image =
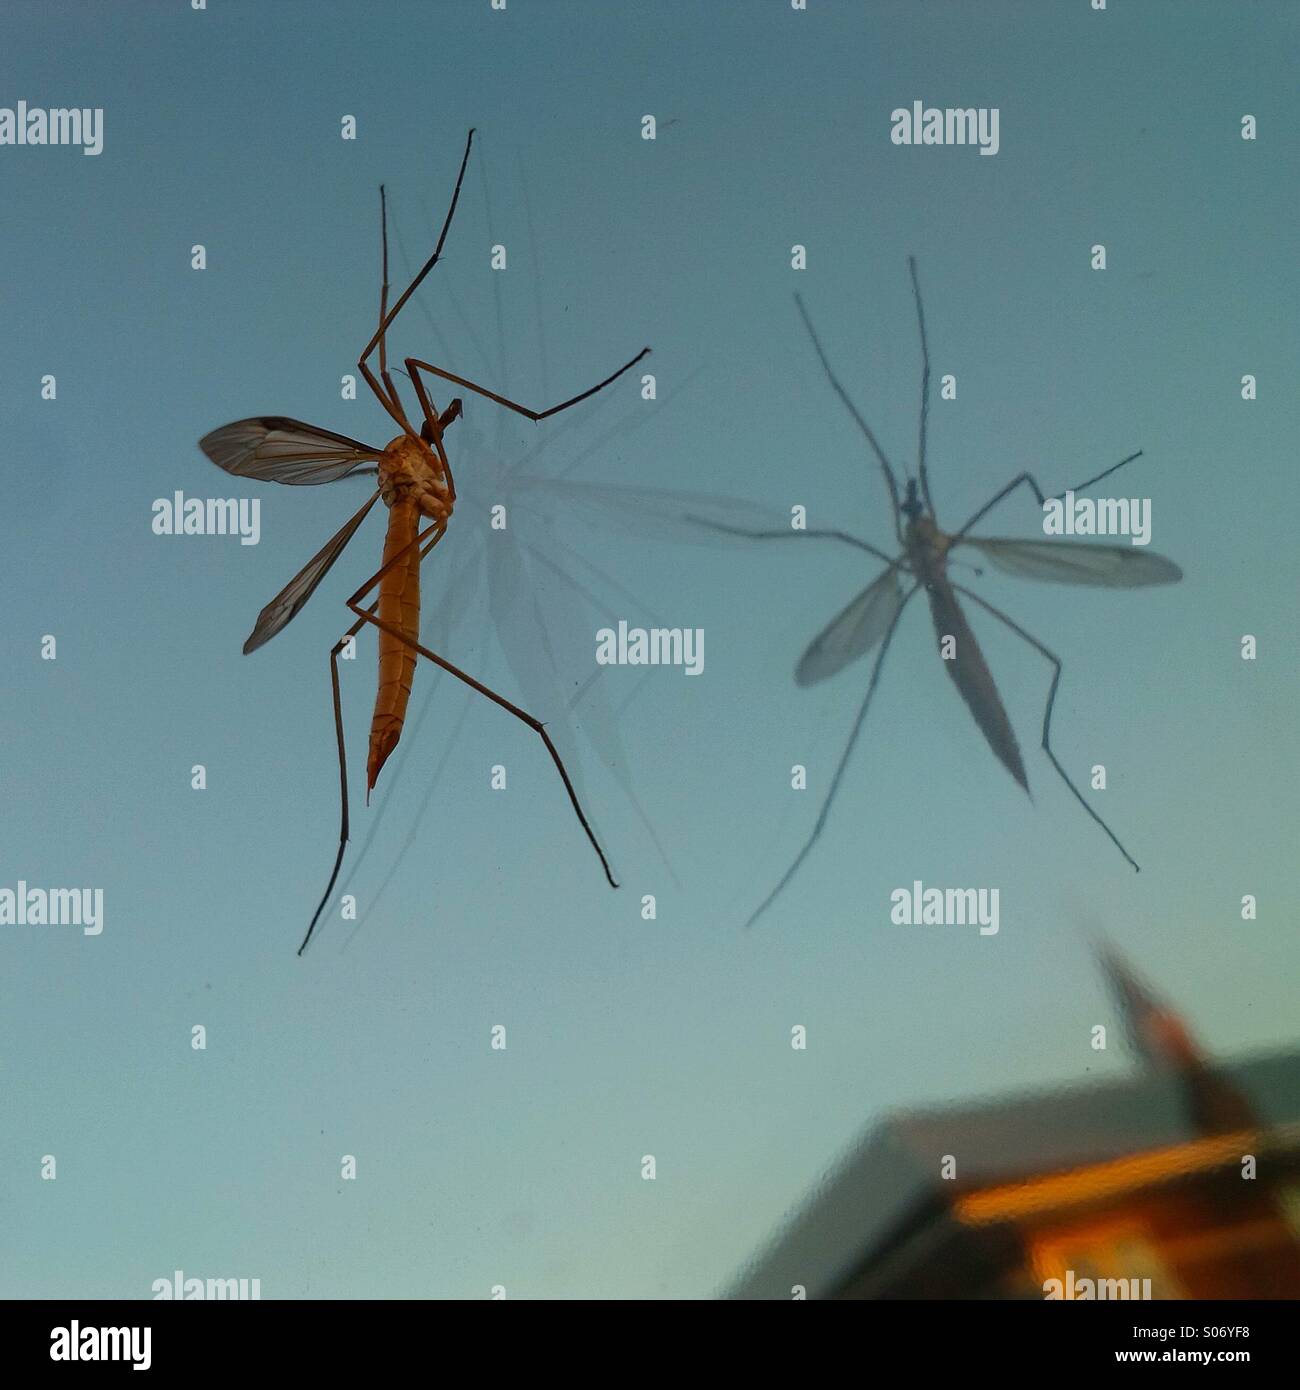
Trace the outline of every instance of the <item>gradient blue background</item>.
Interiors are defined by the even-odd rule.
[[[1,885],[102,886],[106,929],[3,928],[0,1294],[141,1297],[170,1272],[261,1278],[263,1296],[707,1296],[723,1287],[845,1145],[886,1110],[1118,1074],[1130,1059],[1089,1047],[1090,1027],[1115,1021],[1088,949],[1106,931],[1225,1054],[1295,1039],[1297,340],[1295,6],[1200,3],[841,4],[531,3],[188,5],[7,5],[0,26],[0,104],[104,106],[105,152],[0,147],[3,432]],[[1154,547],[1184,565],[1183,584],[1146,592],[1079,591],[986,575],[979,587],[1066,658],[1054,742],[1076,777],[1102,761],[1111,784],[1096,802],[1144,867],[1136,877],[1068,795],[1036,747],[1047,667],[988,618],[972,617],[1025,749],[1035,803],[996,764],[942,671],[923,605],[909,613],[832,821],[799,880],[752,933],[740,925],[803,840],[863,689],[864,665],[810,692],[790,679],[802,647],[872,574],[854,553],[810,544],[690,547],[569,514],[534,486],[528,543],[581,578],[589,598],[528,560],[570,682],[590,677],[595,628],[612,616],[705,628],[706,673],[604,671],[592,695],[616,712],[626,774],[664,855],[577,721],[584,790],[625,882],[610,893],[532,734],[421,669],[407,735],[368,813],[356,795],[374,679],[372,642],[343,674],[356,819],[346,882],[362,903],[361,931],[331,916],[306,959],[293,954],[333,854],[338,801],[325,654],[346,624],[342,599],[379,564],[378,517],[289,630],[250,659],[238,650],[259,608],[363,499],[366,485],[231,488],[195,447],[202,433],[245,414],[286,413],[382,444],[392,432],[374,400],[341,401],[339,383],[374,326],[378,287],[377,183],[388,182],[395,282],[427,253],[470,124],[481,132],[445,260],[395,327],[392,343],[541,405],[583,388],[649,342],[660,399],[642,402],[635,373],[590,405],[533,430],[476,398],[448,439],[464,501],[424,580],[428,627],[447,656],[520,698],[546,678],[528,609],[487,598],[486,511],[520,460],[531,476],[724,494],[889,542],[880,478],[818,368],[791,299],[801,289],[835,361],[893,457],[913,456],[920,359],[905,256],[919,257],[935,374],[956,373],[960,397],[932,407],[930,464],[940,521],[952,527],[1021,468],[1061,488],[1142,447],[1115,491],[1153,499]],[[1001,934],[889,925],[889,892],[913,882],[1001,889]],[[913,102],[1001,108],[1001,152],[892,146],[888,113]],[[262,498],[262,544],[151,534],[151,503],[174,492]],[[1038,534],[1027,494],[989,520],[988,533]],[[788,790],[794,762],[808,764],[814,791]],[[508,766],[509,791],[489,791],[491,764]],[[1241,894],[1258,895],[1259,921],[1240,921]]]

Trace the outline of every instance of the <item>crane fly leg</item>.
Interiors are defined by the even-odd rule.
[[[848,544],[906,572],[912,572],[902,557],[893,557],[863,540],[846,532],[834,529],[790,530],[756,530],[734,526],[687,514],[684,519],[714,531],[754,539],[832,539]]]
[[[439,415],[432,411],[431,432],[443,467],[451,500],[453,505],[457,496],[451,467],[442,442],[442,431],[462,415],[463,403],[459,397],[453,399],[447,409]]]
[[[324,893],[312,917],[306,934],[297,952],[300,957],[304,952],[337,881],[350,831],[345,742],[342,715],[340,683],[337,662],[340,654],[346,645],[364,626],[366,619],[364,615],[358,618],[331,650],[330,663],[332,699],[339,767],[341,803],[340,840],[332,871]],[[439,530],[421,552],[421,560],[425,557],[445,532]],[[374,616],[378,606],[377,600],[367,611]],[[373,587],[373,581],[367,588]]]
[[[382,389],[363,357],[358,365],[365,381],[385,410],[407,435],[412,432],[399,396],[387,368],[385,335],[388,320],[387,307],[389,288],[388,250],[385,187],[380,184],[381,208],[382,275],[380,300],[379,323],[376,336],[379,350],[379,374],[383,384]]]
[[[874,432],[855,406],[831,365],[800,295],[796,293],[795,298],[797,308],[812,342],[823,371],[834,391],[844,405],[867,440],[880,465],[890,500],[896,539],[901,547],[904,540],[896,475]]]
[[[442,438],[443,430],[462,414],[462,403],[460,398],[455,398],[444,412],[440,415],[430,397],[422,380],[417,373],[408,373],[415,389],[425,422],[423,436],[431,442],[436,450],[446,479],[451,502],[454,503],[456,495],[453,476]]]
[[[1060,658],[1007,615],[976,593],[960,585],[952,584],[953,588],[983,608],[1036,650],[1051,663],[1054,669],[1045,707],[1042,729],[1042,747],[1053,766],[1079,803],[1093,820],[1097,823],[1125,859],[1137,872],[1140,867],[1099,814],[1086,800],[1060,763],[1050,745],[1051,720],[1056,696],[1063,668]]]
[[[344,732],[343,727],[340,686],[337,662],[339,654],[364,624],[359,618],[332,648],[330,655],[330,666],[333,710],[339,763],[341,806],[340,838],[335,860],[326,888],[309,924],[308,930],[297,952],[300,957],[304,952],[337,881],[349,835],[349,815]]]
[[[378,329],[380,337],[379,348],[381,374],[387,371],[386,347],[384,333],[389,287],[389,276],[385,186],[380,184],[381,208],[382,275]]]
[[[932,518],[935,514],[930,491],[927,467],[927,443],[928,397],[931,373],[924,313],[915,257],[909,255],[908,262],[917,316],[923,368],[921,389],[918,448],[918,468],[919,482],[926,507]]]
[[[582,807],[562,758],[542,723],[521,708],[422,644],[412,641],[397,628],[377,616],[375,604],[367,611],[359,607],[360,601],[406,553],[409,546],[400,551],[347,601],[348,608],[357,615],[359,622],[369,623],[394,637],[443,670],[516,717],[540,737],[558,771],[575,814],[600,861],[606,878],[611,887],[618,888],[605,854],[599,843]],[[445,524],[436,523],[410,544],[419,545],[430,535],[437,531],[433,544],[445,533]]]
[[[606,857],[584,812],[562,758],[542,723],[524,710],[422,644],[413,642],[398,629],[377,616],[377,603],[364,610],[359,603],[381,580],[385,573],[400,562],[412,546],[423,545],[422,559],[445,534],[445,523],[436,522],[395,555],[347,600],[347,606],[359,619],[349,635],[358,631],[363,623],[369,623],[394,637],[443,670],[516,717],[540,737],[558,771],[573,809],[602,866],[605,876],[611,887],[618,887]],[[346,776],[341,767],[341,785],[344,790],[343,828],[346,833]],[[336,724],[342,758],[341,715],[336,701]],[[326,893],[326,900],[338,873],[338,863]],[[340,863],[346,836],[345,832],[340,845]],[[335,650],[341,650],[342,641]]]
[[[381,316],[379,326],[359,357],[358,368],[381,404],[407,434],[413,434],[386,368],[386,354],[385,339],[387,330],[407,301],[440,258],[457,207],[474,135],[472,127],[469,132],[452,197],[434,252],[391,308],[385,313],[387,281],[386,207],[383,211],[385,287],[381,300]],[[380,350],[380,374],[392,396],[386,396],[366,362],[377,346]]]
[[[884,661],[906,605],[920,586],[915,584],[903,597],[882,639],[880,648],[873,665],[868,687],[812,831],[794,860],[777,884],[750,916],[745,925],[749,929],[776,899],[796,874],[823,830],[843,775],[867,715],[880,679]]]
[[[540,411],[535,411],[473,382],[426,362],[410,358],[405,359],[405,366],[413,381],[418,381],[418,372],[423,370],[470,390],[522,415],[536,423],[587,399],[609,385],[647,355],[651,349],[647,347],[605,379],[583,392],[556,405]]]
[[[1001,489],[972,516],[961,528],[950,537],[949,546],[955,545],[986,515],[1020,485],[1025,484],[1033,491],[1040,508],[1049,500],[1032,474],[1023,471]],[[1076,492],[1082,491],[1141,457],[1143,451],[1139,450],[1090,479],[1066,490]],[[1059,500],[1064,497],[1064,493],[1052,495],[1051,500]]]
[[[615,889],[619,886],[613,875],[605,854],[584,812],[562,758],[542,723],[525,711],[425,646],[412,642],[395,627],[382,620],[371,611],[363,610],[352,604],[352,608],[362,619],[389,633],[443,670],[516,717],[540,737],[560,776],[572,807],[582,828],[599,859],[608,883]]]
[[[382,276],[379,315],[379,358],[380,376],[384,383],[388,398],[399,413],[404,417],[401,401],[387,369],[385,325],[389,287],[389,260],[388,251],[385,186],[380,184],[381,210]],[[367,377],[373,389],[373,382]]]

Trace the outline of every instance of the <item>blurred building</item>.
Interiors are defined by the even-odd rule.
[[[1156,999],[1108,947],[1099,957],[1144,1070],[1132,1079],[889,1118],[834,1172],[729,1292],[738,1298],[903,1298],[1300,1298],[1300,1052],[1262,1055],[1219,1067],[1205,1058],[1182,1019]]]

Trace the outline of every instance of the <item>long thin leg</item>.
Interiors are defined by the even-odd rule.
[[[893,514],[893,522],[897,541],[902,544],[901,516],[896,475],[873,431],[858,411],[832,369],[800,295],[796,294],[795,301],[824,371],[834,390],[850,413],[867,440],[880,463],[888,491]]]
[[[446,410],[440,414],[429,396],[422,380],[417,373],[413,378],[399,367],[397,370],[413,381],[425,423],[422,436],[434,445],[447,481],[451,501],[454,503],[456,495],[454,480],[442,436],[444,429],[462,414],[463,404],[460,398],[454,398]]]
[[[442,441],[442,435],[447,426],[462,415],[463,405],[462,400],[458,397],[453,399],[447,409],[439,415],[434,410],[430,402],[431,413],[436,422],[431,428],[446,478],[450,499],[454,503],[457,495],[451,468]]]
[[[873,667],[867,690],[811,834],[784,875],[745,923],[746,929],[750,928],[775,900],[795,875],[808,855],[823,829],[846,767],[864,722],[878,684],[885,657],[907,603],[920,586],[915,584],[903,598],[884,636]]]
[[[999,609],[974,592],[954,583],[953,588],[983,608],[1034,648],[1052,664],[1054,670],[1045,708],[1042,730],[1042,747],[1056,770],[1081,806],[1100,827],[1135,871],[1140,871],[1139,866],[1096,810],[1086,800],[1058,760],[1050,745],[1050,731],[1053,708],[1062,671],[1062,663],[1058,656]]]
[[[479,361],[488,364],[491,359],[480,335],[481,315],[469,316],[456,292],[455,283],[449,280],[445,286],[444,292],[450,318],[455,322],[449,331],[451,340],[458,344],[468,344]],[[451,349],[448,339],[425,301],[417,299],[415,303],[427,325],[434,341],[443,355],[448,355]],[[409,259],[402,250],[402,264],[409,267]],[[400,232],[396,236],[398,247],[403,248]],[[491,233],[491,226],[489,222],[489,240],[495,242],[496,238]]]
[[[923,366],[919,424],[918,459],[919,482],[926,506],[932,518],[935,514],[929,487],[927,467],[927,443],[928,393],[931,374],[924,314],[915,258],[909,255],[908,260],[917,315]]]
[[[357,366],[373,391],[391,415],[409,432],[409,425],[399,418],[392,402],[385,397],[367,363],[367,359],[384,338],[388,328],[412,294],[439,259],[457,206],[473,139],[474,129],[470,128],[453,194],[435,250],[404,292],[399,297],[391,309],[382,317],[378,328],[360,355]]]
[[[593,611],[604,614],[606,621],[616,621],[616,614],[610,612],[606,603],[600,596],[539,548],[524,541],[523,548],[535,563],[547,569],[564,585],[586,600]],[[630,773],[619,771],[620,754],[605,754],[606,765],[613,772],[664,863],[676,888],[681,885],[667,853],[651,821],[632,788]],[[561,543],[559,548],[591,572],[609,588],[635,605],[640,605],[640,599],[615,578],[577,552]],[[577,712],[591,689],[595,688],[601,669],[593,666],[586,679],[566,700],[568,712]],[[650,678],[648,672],[642,675],[621,706],[611,710],[614,717],[615,728],[628,703],[635,698],[642,684]],[[668,626],[666,622],[651,611],[647,616],[659,626]]]
[[[605,379],[583,392],[561,403],[541,411],[535,411],[473,382],[421,360],[409,358],[405,359],[405,365],[413,380],[417,379],[419,370],[424,370],[479,394],[526,417],[534,422],[543,420],[587,399],[612,383],[648,354],[652,350],[647,346],[629,361]]]
[[[347,606],[362,622],[367,622],[388,633],[514,716],[539,735],[559,773],[577,818],[599,859],[610,887],[619,887],[613,876],[607,859],[584,812],[564,763],[543,724],[518,706],[428,648],[412,640],[396,627],[377,616],[374,604],[369,611],[359,607],[361,599],[377,585],[388,570],[398,563],[412,546],[407,546],[398,552],[347,601]],[[420,544],[441,525],[437,523],[418,536],[410,545]]]
[[[403,780],[403,769],[414,749],[419,747],[418,739],[440,689],[441,672],[437,672],[427,685],[422,702],[413,722],[408,719],[397,751],[385,768],[392,767],[395,781]],[[393,797],[381,798],[375,814],[367,818],[366,835],[351,863],[348,876],[340,880],[339,891],[345,892],[367,861],[367,856],[376,843],[387,845],[390,838],[384,830],[385,817],[394,804]],[[469,569],[475,566],[479,557],[475,554],[454,563],[444,585],[446,595],[455,608],[455,597],[460,592],[459,583]],[[446,742],[455,742],[455,729],[446,733]],[[439,619],[446,608],[440,605]],[[372,905],[378,902],[377,898],[371,898]]]
[[[381,185],[381,220],[383,251],[383,284],[381,293],[379,354],[380,360],[380,376],[387,394],[396,408],[396,418],[408,435],[414,434],[399,394],[387,368],[385,320],[387,316],[387,300],[389,288],[388,271],[388,249],[386,215],[386,202],[383,185]]]
[[[1018,475],[1000,490],[973,515],[950,539],[950,546],[954,545],[966,535],[974,525],[1003,500],[1018,486],[1025,484],[1030,486],[1041,508],[1048,499],[1031,473],[1025,472]],[[1052,495],[1051,500],[1059,500],[1064,497],[1066,491],[1080,492],[1141,457],[1143,451],[1139,450],[1090,479],[1058,494]]]
[[[423,435],[433,443],[437,451],[445,474],[450,478],[450,467],[442,437],[442,420],[423,383],[418,374],[410,377],[414,386],[424,419]]]
[[[448,292],[453,308],[460,317],[460,337],[468,340],[474,347],[477,357],[485,364],[491,363],[492,358],[476,335],[474,322],[462,312],[453,290],[449,288]],[[573,456],[560,476],[576,468],[624,425],[618,425],[607,434],[600,437]],[[424,303],[420,301],[419,306],[435,339],[444,353],[449,350],[440,329]],[[540,444],[523,452],[511,468],[512,473],[521,473],[540,448],[549,446]],[[697,369],[675,385],[662,404],[666,405],[686,388],[700,373]],[[627,420],[635,420],[637,429],[652,417],[650,413],[641,411],[628,416]],[[544,359],[542,376],[544,387],[547,375]],[[505,357],[504,350],[497,356],[504,365]],[[490,204],[488,210],[488,226],[492,225]],[[559,434],[551,434],[550,438],[552,446]],[[485,198],[487,193],[487,179],[484,183]],[[500,446],[500,431],[498,431],[498,449]]]
[[[712,530],[755,539],[833,539],[849,544],[889,564],[895,564],[895,558],[857,537],[843,531],[831,529],[817,529],[800,531],[788,530],[752,530],[688,515],[684,519]],[[900,561],[898,566],[908,572],[908,567]]]
[[[324,893],[312,917],[306,934],[296,954],[301,956],[330,897],[339,874],[349,836],[349,806],[344,735],[339,676],[337,663],[339,655],[349,640],[355,636],[364,624],[364,618],[358,618],[331,650],[330,657],[332,696],[339,766],[341,803],[340,840],[332,871]],[[438,532],[421,552],[422,560],[445,533],[445,529]],[[378,601],[368,610],[372,615],[377,611]]]
[[[384,408],[406,434],[412,433],[399,395],[387,369],[385,328],[389,287],[389,267],[385,186],[380,184],[381,206],[382,273],[379,320],[379,376],[383,383],[382,389],[365,363],[359,364],[365,380]]]
[[[405,856],[415,844],[433,796],[438,789],[442,776],[459,740],[460,733],[473,703],[467,696],[455,721],[446,731],[440,756],[427,782],[426,790],[419,806],[410,819],[404,840],[391,859],[386,874],[368,898],[368,909],[372,912],[377,909]],[[361,914],[339,952],[349,949],[366,922],[366,914]],[[364,859],[365,848],[353,864],[354,875]]]
[[[595,835],[583,810],[564,763],[543,724],[525,711],[434,652],[418,643],[412,642],[399,629],[379,618],[372,612],[350,605],[364,620],[389,633],[441,668],[519,719],[540,737],[559,773],[574,811],[588,839],[598,856],[608,883],[615,889],[619,886],[613,876],[606,856]]]
[[[389,264],[386,211],[386,195],[385,186],[380,184],[381,207],[382,278],[379,317],[380,334],[379,351],[381,376],[387,377],[386,340],[382,331],[387,314],[387,305],[389,289]]]
[[[364,624],[359,618],[335,645],[330,654],[331,685],[339,765],[341,802],[341,819],[339,844],[329,881],[311,920],[306,934],[297,952],[300,957],[304,952],[337,881],[350,831],[344,733],[343,729],[340,684],[337,663],[338,656],[348,641],[353,638]]]
[[[550,476],[561,481],[576,471],[589,458],[598,453],[612,439],[619,437],[624,438],[656,418],[658,414],[634,409],[575,452],[567,454],[567,460],[561,468]],[[523,476],[526,467],[542,450],[555,448],[562,439],[564,432],[576,426],[575,417],[571,417],[533,445],[523,451],[509,469],[511,476]],[[660,401],[659,411],[663,411],[700,376],[702,369],[697,367],[672,388]]]

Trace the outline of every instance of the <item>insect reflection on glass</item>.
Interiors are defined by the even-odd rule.
[[[949,554],[959,547],[973,547],[997,568],[1020,577],[1069,584],[1122,588],[1172,583],[1182,578],[1180,567],[1164,557],[1132,546],[1058,540],[990,539],[969,534],[990,511],[1022,485],[1031,490],[1041,507],[1048,499],[1032,474],[1022,472],[1001,488],[956,531],[945,533],[937,523],[927,472],[926,447],[930,370],[923,308],[914,258],[908,257],[922,353],[917,476],[907,475],[901,501],[896,472],[876,437],[833,372],[801,299],[797,305],[831,386],[852,415],[880,465],[888,493],[899,555],[891,556],[863,540],[838,530],[760,531],[725,526],[720,529],[761,539],[824,538],[849,544],[886,563],[886,568],[815,637],[797,664],[795,682],[806,687],[826,679],[878,646],[879,650],[851,732],[810,835],[790,867],[748,920],[751,926],[794,877],[822,830],[875,693],[886,654],[906,605],[919,590],[925,589],[938,642],[952,651],[944,666],[996,756],[1022,789],[1030,790],[1020,750],[990,671],[956,597],[959,593],[981,607],[1042,655],[1053,666],[1041,731],[1042,749],[1069,790],[1135,870],[1139,867],[1097,811],[1089,804],[1053,752],[1050,740],[1052,712],[1062,671],[1061,659],[1000,609],[948,577]],[[1078,494],[1141,456],[1140,450],[1070,490]]]
[[[204,437],[199,445],[215,464],[234,475],[295,485],[325,483],[360,474],[378,475],[378,490],[262,611],[242,650],[251,652],[277,634],[301,609],[381,496],[390,510],[381,568],[346,601],[357,620],[330,653],[331,675],[341,791],[340,840],[331,876],[298,952],[304,950],[337,880],[349,833],[346,764],[337,660],[345,645],[368,622],[379,630],[379,682],[369,741],[366,784],[370,790],[401,734],[418,654],[524,722],[540,736],[559,773],[573,809],[597,855],[610,886],[617,885],[556,747],[540,721],[419,642],[419,565],[446,532],[457,495],[442,435],[462,411],[459,397],[440,414],[428,394],[422,371],[455,383],[537,422],[575,405],[609,385],[649,352],[648,348],[592,388],[538,412],[423,360],[405,358],[405,367],[418,399],[423,421],[418,432],[411,425],[387,367],[386,333],[399,312],[439,259],[458,203],[474,133],[470,130],[453,194],[434,252],[389,311],[386,209],[381,188],[383,267],[379,326],[360,356],[357,367],[377,399],[402,432],[381,448],[285,417],[255,417],[223,426]],[[359,604],[378,584],[379,599],[364,610]],[[367,362],[378,347],[378,378]],[[421,518],[432,523],[421,532]]]

